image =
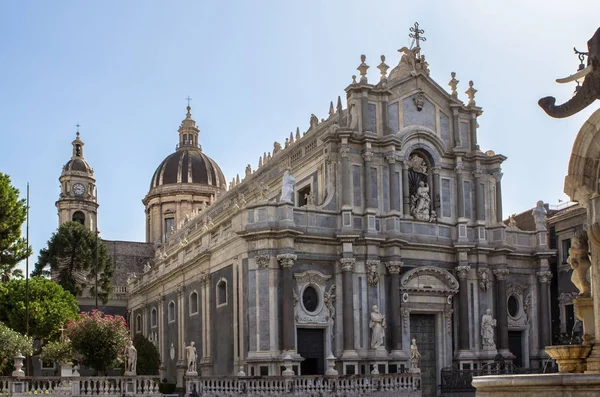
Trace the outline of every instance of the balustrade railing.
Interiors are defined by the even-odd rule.
[[[159,378],[150,376],[137,376],[135,377],[0,377],[0,396],[12,396],[16,397],[42,395],[55,395],[79,397],[88,396],[121,396],[125,395],[132,396],[159,396]]]
[[[418,374],[402,373],[401,374],[367,375],[340,377],[308,376],[280,377],[263,377],[259,378],[245,377],[190,377],[186,378],[186,391],[190,396],[214,397],[227,395],[260,397],[265,396],[359,396],[363,395],[378,396],[407,396],[416,397],[421,395],[420,386],[420,378]]]

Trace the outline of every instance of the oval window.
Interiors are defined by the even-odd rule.
[[[304,307],[308,312],[313,312],[317,309],[319,301],[319,297],[317,292],[313,286],[307,286],[304,290],[302,300]]]
[[[508,299],[507,307],[508,309],[509,314],[511,317],[515,317],[518,315],[519,311],[519,302],[517,298],[513,295],[511,295]]]

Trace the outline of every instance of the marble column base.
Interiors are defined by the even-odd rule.
[[[359,358],[359,356],[356,350],[344,350],[341,357],[341,360],[355,360]]]

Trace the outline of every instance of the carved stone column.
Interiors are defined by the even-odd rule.
[[[498,351],[501,352],[509,352],[508,339],[508,320],[506,285],[506,277],[509,273],[509,269],[495,269],[493,272],[496,278],[497,304],[497,328],[498,334],[497,339]]]
[[[349,161],[348,157],[350,152],[350,150],[347,144],[340,146],[339,152],[341,159],[341,165],[342,187],[342,206],[351,206],[350,197],[350,176]]]
[[[459,322],[458,326],[459,340],[459,350],[470,350],[469,337],[469,324],[468,301],[468,285],[467,278],[470,266],[463,264],[456,267],[456,271],[459,279]]]
[[[184,301],[184,293],[185,289],[183,285],[179,284],[176,288],[177,294],[177,336],[178,334],[177,344],[178,360],[176,365],[177,367],[177,387],[184,387],[184,374],[187,367],[185,359],[185,345],[184,334],[185,324]]]
[[[400,279],[399,274],[403,263],[400,261],[390,261],[385,264],[390,275],[390,283],[389,300],[391,309],[390,312],[391,315],[388,322],[391,329],[391,343],[390,343],[392,354],[402,351],[402,328],[400,312],[400,292],[399,288],[400,284]]]
[[[347,355],[346,352],[354,352],[354,331],[355,323],[354,325],[353,296],[354,298],[353,289],[353,270],[356,262],[355,258],[340,258],[342,273],[343,291],[342,295],[343,303],[342,302],[343,310],[343,343],[344,355]]]
[[[389,165],[389,186],[390,192],[389,196],[390,204],[390,210],[395,211],[399,210],[398,205],[398,198],[399,188],[398,179],[396,176],[396,157],[394,153],[390,154],[385,157]]]
[[[440,167],[432,167],[433,179],[433,193],[431,198],[433,202],[433,207],[437,215],[437,217],[441,217],[441,198],[440,175]]]
[[[405,160],[402,164],[402,186],[403,208],[403,215],[407,217],[410,213],[410,195],[408,179],[408,169],[409,167]]]
[[[163,295],[159,293],[157,306],[158,306],[157,314],[158,316],[158,350],[160,354],[161,362],[159,372],[162,380],[166,377],[165,359],[168,355],[166,348],[164,326],[164,307],[165,299]]]
[[[462,165],[457,165],[455,169],[456,173],[457,181],[457,200],[458,218],[465,218],[464,193],[464,185],[463,170]]]
[[[282,268],[281,273],[281,282],[283,294],[282,311],[282,315],[281,324],[283,333],[282,344],[282,350],[286,352],[295,351],[295,330],[293,286],[293,278],[292,267],[297,258],[295,254],[286,253],[288,254],[283,254],[277,255],[277,259],[280,263]]]
[[[365,174],[364,172],[365,178],[365,208],[374,208],[373,202],[372,191],[372,172],[371,168],[373,153],[369,150],[370,151],[365,151],[362,155],[364,162]]]
[[[477,221],[481,220],[485,220],[484,211],[484,197],[483,192],[481,188],[481,177],[482,173],[481,170],[476,170],[473,174],[474,179],[476,211],[476,219]]]
[[[496,222],[499,223],[503,223],[502,200],[501,179],[503,175],[501,172],[497,172],[494,176],[496,180],[496,187],[495,192],[496,196],[495,200],[496,208]]]
[[[552,272],[548,270],[543,270],[536,273],[539,284],[539,300],[540,304],[539,306],[540,310],[539,315],[540,320],[539,333],[539,337],[540,347],[543,348],[551,344],[550,335],[550,325],[548,321],[544,321],[550,318],[549,301],[549,284],[552,277]]]

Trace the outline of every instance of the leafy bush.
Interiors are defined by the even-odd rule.
[[[119,366],[123,359],[123,354],[129,340],[129,334],[125,320],[122,316],[118,316],[104,315],[101,311],[95,310],[90,313],[81,313],[80,318],[67,322],[66,332],[67,336],[71,341],[73,349],[76,353],[80,355],[83,364],[95,370],[101,374],[105,374],[110,369]]]
[[[73,350],[70,341],[55,341],[47,344],[42,348],[42,352],[39,357],[44,361],[55,361],[61,364],[69,362],[73,359]]]
[[[137,375],[158,375],[160,364],[160,356],[158,350],[155,345],[151,343],[148,339],[141,334],[136,334],[132,341],[137,351]]]
[[[4,369],[8,365],[12,363],[14,357],[19,353],[25,356],[27,355],[31,355],[33,351],[33,341],[30,337],[22,335],[8,327],[4,324],[0,322],[0,369]]]

